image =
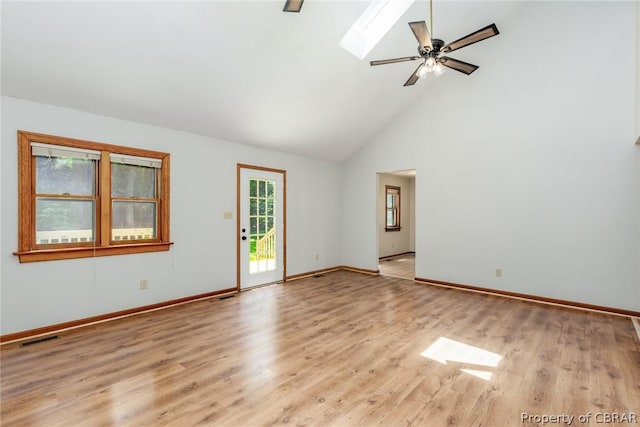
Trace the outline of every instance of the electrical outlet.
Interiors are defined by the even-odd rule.
[[[495,272],[495,276],[498,277],[502,277],[502,269],[500,268],[496,268]]]
[[[319,261],[320,257],[319,258],[319,254],[316,254],[315,256],[315,260],[318,261]]]
[[[231,220],[233,217],[233,215],[231,211],[227,211],[223,212],[223,219],[226,220]]]
[[[140,280],[139,285],[140,289],[143,290],[148,289],[148,280],[144,279],[145,280]]]

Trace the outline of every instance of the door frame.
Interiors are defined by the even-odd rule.
[[[409,238],[409,252],[416,254],[417,250],[416,233],[417,224],[419,217],[416,213],[416,195],[417,177],[416,168],[409,168],[387,172],[376,172],[376,201],[375,205],[376,213],[375,229],[376,243],[376,262],[379,270],[381,255],[381,239],[384,232],[384,225],[386,221],[386,217],[384,207],[386,203],[385,191],[383,190],[386,185],[397,185],[387,183],[383,184],[384,180],[383,176],[395,176],[399,178],[412,179],[413,183],[409,196],[413,203],[410,207]],[[407,190],[404,186],[402,190],[404,195],[401,201],[406,200],[407,194]],[[384,256],[381,258],[402,254],[402,251],[391,255]],[[404,172],[414,171],[412,175]],[[411,250],[411,241],[413,241],[413,250]],[[406,223],[402,228],[408,227]],[[415,265],[414,267],[414,279],[415,277]],[[402,212],[407,210],[400,209]]]
[[[283,256],[282,262],[283,274],[282,281],[286,280],[287,265],[286,261],[287,255],[287,248],[286,243],[287,237],[286,233],[287,225],[287,191],[286,170],[260,166],[238,163],[237,166],[237,176],[236,227],[236,260],[237,264],[236,285],[237,291],[241,291],[241,241],[240,237],[241,233],[241,188],[242,184],[241,179],[241,170],[246,169],[277,173],[282,174],[283,220],[283,228],[282,232],[283,240],[282,244]]]

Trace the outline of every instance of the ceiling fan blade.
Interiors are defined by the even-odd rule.
[[[388,64],[393,63],[404,62],[416,60],[422,58],[419,56],[411,56],[407,57],[402,57],[384,60],[380,60],[370,61],[371,66]]]
[[[441,57],[440,57],[437,62],[447,67],[463,73],[468,75],[472,73],[480,67],[478,66],[448,57]]]
[[[409,86],[413,85],[418,81],[419,77],[419,73],[422,68],[424,65],[424,63],[421,63],[416,69],[403,86]]]
[[[285,12],[300,12],[302,5],[304,0],[286,0],[283,10]]]
[[[433,50],[432,42],[430,33],[425,21],[417,21],[415,22],[411,22],[407,25],[409,25],[414,35],[419,42],[420,46],[428,48],[429,50]]]
[[[494,36],[500,34],[495,23],[493,23],[483,28],[457,40],[448,44],[442,48],[442,52],[447,53],[451,52],[464,47]]]

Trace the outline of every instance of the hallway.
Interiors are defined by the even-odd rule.
[[[407,253],[379,259],[379,269],[381,275],[407,279],[412,280],[415,278],[415,253]]]

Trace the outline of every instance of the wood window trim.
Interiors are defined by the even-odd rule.
[[[401,187],[389,185],[385,185],[385,209],[384,213],[385,227],[385,232],[390,232],[401,231],[401,220],[400,222],[401,214]],[[389,190],[393,190],[397,191],[398,200],[397,213],[397,226],[387,226],[387,211],[389,207],[387,203],[387,198],[389,194]]]
[[[170,157],[168,153],[76,139],[29,132],[19,130],[18,135],[18,207],[19,211],[18,232],[18,249],[15,253],[21,263],[102,256],[167,251],[171,248],[169,220],[170,216]],[[95,246],[68,246],[52,249],[35,249],[35,203],[33,197],[35,178],[32,171],[33,157],[31,151],[31,142],[79,148],[100,151],[102,157],[97,171],[101,177],[98,184],[98,205],[96,209],[96,235]],[[110,243],[111,229],[110,164],[109,153],[114,153],[159,159],[163,162],[160,174],[160,186],[162,192],[158,206],[158,240],[153,242]]]

